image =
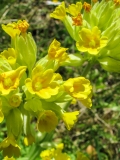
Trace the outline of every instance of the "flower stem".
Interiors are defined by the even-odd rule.
[[[83,71],[81,75],[85,77],[86,77],[88,73],[92,67],[95,63],[96,59],[94,56],[89,62],[88,60],[88,63]]]

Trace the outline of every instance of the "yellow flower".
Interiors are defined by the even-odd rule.
[[[103,36],[101,38],[101,32],[96,25],[95,28],[94,26],[91,32],[91,30],[86,28],[82,28],[80,32],[79,33],[80,39],[76,44],[77,47],[79,51],[83,52],[87,52],[94,55],[98,54],[99,50],[107,45],[107,41],[108,41],[107,37]]]
[[[21,66],[15,70],[13,70],[1,73],[0,76],[0,91],[3,95],[5,94],[9,94],[10,92],[11,91],[15,89],[17,89],[18,85],[19,87],[19,82],[21,77],[25,71],[26,70],[26,66]]]
[[[2,51],[0,56],[7,60],[10,65],[12,65],[16,63],[16,55],[17,57],[16,52],[14,49],[15,48],[8,48],[8,50],[4,50],[3,53]]]
[[[62,119],[64,122],[68,130],[70,130],[76,122],[78,118],[77,116],[79,115],[79,111],[76,111],[72,112],[66,112],[62,114]]]
[[[17,157],[20,155],[20,148],[17,144],[15,139],[13,135],[11,135],[9,136],[0,143],[0,151],[3,151],[3,156],[7,156],[10,157],[14,156]]]
[[[59,143],[55,150],[54,148],[51,149],[45,150],[41,152],[40,156],[42,159],[43,160],[51,160],[52,158],[56,160],[71,160],[69,156],[65,153],[62,153],[62,150],[64,146],[62,143],[60,145]]]
[[[39,115],[37,123],[37,127],[40,132],[49,132],[55,129],[55,128],[58,123],[58,119],[56,115],[53,111],[49,110],[44,110],[46,111],[41,112]]]
[[[48,52],[48,58],[54,60],[59,61],[57,62],[61,63],[65,61],[69,58],[68,53],[67,55],[66,50],[69,48],[65,48],[61,47],[60,41],[59,43],[55,38],[51,44],[50,44]]]
[[[42,151],[40,154],[40,156],[42,159],[43,160],[51,160],[53,158],[54,154],[54,148],[51,149]]]
[[[16,23],[17,22],[10,23],[6,25],[2,24],[2,28],[7,34],[11,36],[11,38],[13,38],[17,35],[20,35],[20,33],[25,33],[27,30],[29,26],[29,25],[26,20],[22,20],[24,21],[20,20]]]
[[[77,4],[72,4],[68,6],[70,7],[66,8],[66,12],[67,12],[74,17],[78,16],[78,14],[80,14],[82,7],[82,3],[80,2],[75,3]]]
[[[74,78],[71,78],[66,81],[65,81],[64,85],[65,91],[69,94],[74,98],[80,101],[81,101],[81,103],[87,107],[91,107],[92,103],[91,104],[91,99],[92,85],[91,87],[90,82],[89,80],[84,78],[85,77],[78,77]]]
[[[63,2],[58,6],[57,6],[54,12],[50,14],[50,17],[61,20],[65,20],[64,19],[66,15],[65,7],[65,3]]]
[[[47,99],[51,98],[52,95],[54,95],[58,94],[59,89],[59,85],[57,81],[62,80],[62,76],[61,78],[60,74],[54,73],[52,69],[49,69],[45,71],[43,70],[42,66],[39,65],[35,67],[32,72],[32,79],[28,78],[26,79],[25,84],[28,90],[31,94],[35,94],[39,96],[40,98]]]

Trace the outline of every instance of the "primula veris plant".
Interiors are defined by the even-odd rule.
[[[54,39],[48,47],[48,54],[42,58],[37,61],[37,49],[36,44],[31,34],[27,30],[29,26],[28,22],[25,20],[20,20],[17,22],[10,23],[6,25],[2,25],[3,30],[11,37],[11,44],[8,49],[1,52],[0,57],[0,119],[0,123],[5,122],[7,127],[7,136],[0,144],[0,150],[5,158],[3,159],[15,159],[12,157],[19,157],[21,148],[19,146],[19,140],[22,133],[24,136],[24,144],[27,146],[32,144],[35,140],[35,135],[32,130],[31,125],[31,120],[34,120],[36,123],[36,132],[44,133],[53,131],[61,120],[63,121],[67,129],[70,130],[74,125],[78,119],[80,112],[81,111],[67,112],[67,108],[69,107],[71,103],[79,101],[85,106],[83,107],[91,108],[92,104],[91,99],[92,91],[92,87],[89,80],[83,77],[72,77],[65,81],[59,73],[56,73],[56,70],[61,66],[66,64],[70,65],[72,61],[76,66],[76,59],[80,59],[80,56],[76,56],[77,58],[72,58],[72,56],[67,53],[68,48],[62,47],[60,42]],[[55,159],[60,159],[62,158],[66,160],[70,159],[68,155],[62,152],[62,148],[56,147],[58,148],[50,153],[54,155]],[[66,15],[65,5],[64,2],[57,9],[56,13],[61,12],[60,18],[58,13],[55,17],[63,20]],[[80,11],[82,7],[80,2],[76,6]],[[68,12],[71,12],[72,8],[71,6],[68,10]],[[41,153],[43,160],[45,154]]]
[[[119,1],[115,0],[108,0],[110,1],[104,0],[100,1],[94,0],[90,4],[86,2],[82,3],[80,2],[76,2],[76,4],[71,4],[68,6],[65,5],[65,2],[63,2],[58,6],[55,9],[50,15],[50,17],[57,19],[62,21],[71,37],[75,40],[76,44],[76,48],[80,51],[80,55],[84,55],[81,58],[79,57],[80,58],[82,62],[84,61],[88,61],[92,64],[96,63],[94,62],[99,62],[103,69],[107,71],[114,72],[120,72],[120,47],[119,43],[120,39],[119,40],[120,34],[119,20],[120,12],[120,5]],[[76,65],[82,65],[83,63],[76,63]],[[77,56],[75,55],[74,55],[73,59]],[[72,62],[71,60],[71,64],[72,66]]]

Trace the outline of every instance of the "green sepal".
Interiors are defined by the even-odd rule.
[[[77,54],[71,54],[67,55],[69,56],[69,59],[62,63],[62,66],[67,66],[65,65],[72,66],[81,66],[83,64],[84,58],[80,53],[75,53]]]
[[[41,100],[35,97],[31,99],[30,99],[25,102],[24,107],[26,110],[35,112],[43,110]]]
[[[7,61],[8,60],[6,60],[1,57],[0,58],[0,73],[1,73],[12,70],[11,66],[10,65]]]
[[[17,108],[15,108],[11,110],[6,118],[6,122],[7,126],[8,134],[12,134],[11,133],[16,137],[18,137],[20,134],[22,130],[23,122],[23,118],[21,113],[19,109]]]
[[[30,74],[32,70],[34,65],[35,65],[36,60],[36,56],[37,50],[36,45],[32,36],[31,33],[26,34],[28,33],[26,33],[23,38],[23,36],[16,36],[15,48],[17,51],[18,55],[17,62],[21,65],[26,65],[28,68]]]

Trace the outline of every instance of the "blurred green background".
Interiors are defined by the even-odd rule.
[[[97,63],[91,70],[87,76],[91,82],[93,86],[93,106],[91,110],[84,107],[80,104],[72,105],[69,108],[70,111],[76,110],[80,110],[81,114],[80,113],[79,119],[75,126],[69,132],[67,130],[62,122],[59,124],[55,131],[54,137],[54,142],[62,141],[65,145],[64,151],[71,155],[76,153],[76,150],[82,151],[83,153],[88,154],[91,160],[120,160],[120,75],[115,73],[111,73],[104,71]],[[38,51],[38,59],[46,55],[50,44],[54,38],[61,42],[63,47],[69,48],[68,52],[73,54],[78,52],[75,47],[75,43],[71,37],[70,37],[62,23],[60,21],[50,18],[49,15],[54,9],[56,5],[47,5],[45,0],[44,1],[40,0],[0,0],[0,25],[19,20],[20,19],[25,19],[29,22],[30,26],[29,30],[32,34],[34,38],[37,45]],[[81,72],[84,68],[86,64],[81,67],[60,67],[58,71],[63,77],[65,79],[72,77],[80,76]],[[6,49],[10,46],[10,38],[0,27],[0,52]],[[26,156],[29,152],[30,147],[25,147],[22,141],[21,142],[21,159]],[[1,142],[5,136],[6,138],[6,127],[4,122],[0,126],[0,140]],[[88,147],[93,146],[97,154],[93,155],[93,154],[89,155]],[[77,0],[69,0],[65,1],[66,5],[77,2]],[[0,160],[4,159],[3,158],[1,152],[0,154]]]

